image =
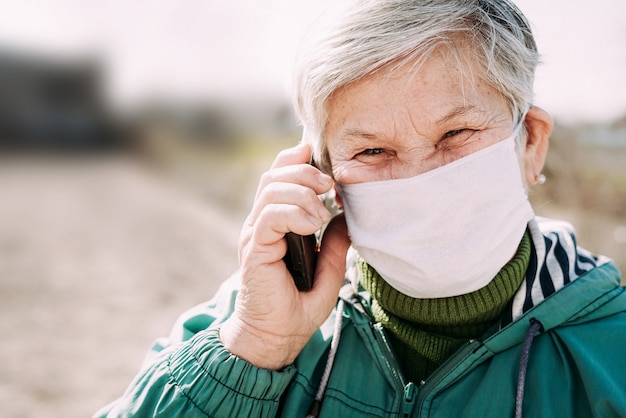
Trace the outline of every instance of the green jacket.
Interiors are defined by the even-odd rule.
[[[568,258],[569,271],[575,279],[564,283],[537,304],[520,309],[511,322],[502,324],[482,338],[469,341],[424,382],[405,382],[383,329],[370,320],[368,294],[347,291],[349,284],[342,290],[340,339],[321,405],[321,417],[515,417],[516,402],[523,402],[523,414],[528,417],[626,417],[626,294],[620,284],[620,274],[613,262],[602,260],[583,271]],[[259,369],[225,350],[218,337],[219,325],[232,313],[237,289],[237,276],[223,284],[217,295],[207,304],[194,308],[180,319],[170,338],[156,344],[141,371],[121,398],[99,411],[96,416],[273,417],[305,417],[315,398],[328,359],[337,310],[313,336],[293,365],[279,371]],[[536,266],[537,277],[554,267],[548,262]],[[529,283],[520,290],[528,295],[518,300],[531,300],[531,287]],[[544,330],[536,335],[531,320],[540,322]],[[528,355],[527,365],[519,366],[523,351]],[[525,372],[525,384],[519,382],[520,366]],[[559,253],[548,243],[545,253]],[[536,230],[533,241],[541,240]]]

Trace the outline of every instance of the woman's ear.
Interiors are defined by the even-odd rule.
[[[531,106],[525,117],[524,123],[527,133],[524,156],[524,171],[526,183],[532,185],[537,183],[545,162],[548,149],[549,137],[552,131],[553,123],[551,116],[544,110],[535,106]]]

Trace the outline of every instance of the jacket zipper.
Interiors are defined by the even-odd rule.
[[[418,410],[421,409],[426,399],[432,396],[433,392],[438,392],[444,386],[449,384],[450,373],[454,370],[462,367],[464,372],[468,370],[467,366],[462,365],[462,363],[473,363],[476,359],[484,354],[480,348],[484,350],[484,346],[479,340],[471,339],[450,358],[425,381],[420,382],[418,393],[413,403],[418,405]],[[482,352],[478,353],[479,349]]]
[[[402,407],[402,417],[406,418],[410,417],[416,402],[417,394],[417,389],[413,382],[409,382],[404,388],[404,397]]]
[[[357,329],[369,333],[378,353],[374,356],[381,364],[382,369],[388,373],[388,378],[396,388],[397,392],[402,394],[401,409],[401,417],[404,418],[410,417],[418,398],[418,389],[412,381],[405,384],[405,380],[401,372],[396,358],[387,340],[387,338],[381,324],[374,323],[373,319],[361,301],[358,299],[353,299],[346,306],[358,311],[363,316],[357,315],[351,315],[353,323]]]
[[[386,363],[387,370],[391,372],[398,387],[399,392],[403,394],[401,408],[401,417],[406,418],[410,417],[418,397],[418,390],[416,386],[412,381],[405,384],[405,380],[400,371],[400,368],[394,353],[388,343],[384,330],[380,324],[375,324],[372,328],[373,331]]]

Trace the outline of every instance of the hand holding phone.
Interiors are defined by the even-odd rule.
[[[228,351],[259,367],[278,370],[293,362],[311,336],[326,319],[334,306],[344,277],[346,252],[349,245],[345,222],[329,222],[333,215],[318,198],[332,190],[332,179],[307,164],[311,151],[309,145],[300,145],[280,152],[271,167],[261,178],[252,209],[243,226],[239,242],[240,282],[234,311],[220,328],[220,339]],[[289,246],[291,255],[287,262],[292,264],[291,273],[283,261],[286,254],[287,233],[296,238]],[[314,271],[316,285],[308,291],[298,291],[293,278],[304,283],[296,285],[302,289],[310,288]],[[325,230],[319,254],[316,250],[320,227]],[[295,237],[295,230],[304,237]]]

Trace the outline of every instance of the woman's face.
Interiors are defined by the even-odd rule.
[[[363,78],[335,92],[328,103],[329,118],[326,127],[326,139],[334,177],[337,183],[344,184],[412,177],[461,158],[510,136],[513,128],[513,118],[505,100],[499,93],[476,76],[475,68],[467,68],[466,74],[461,74],[452,60],[436,52],[417,72],[411,73],[410,63],[394,70],[385,69]]]

